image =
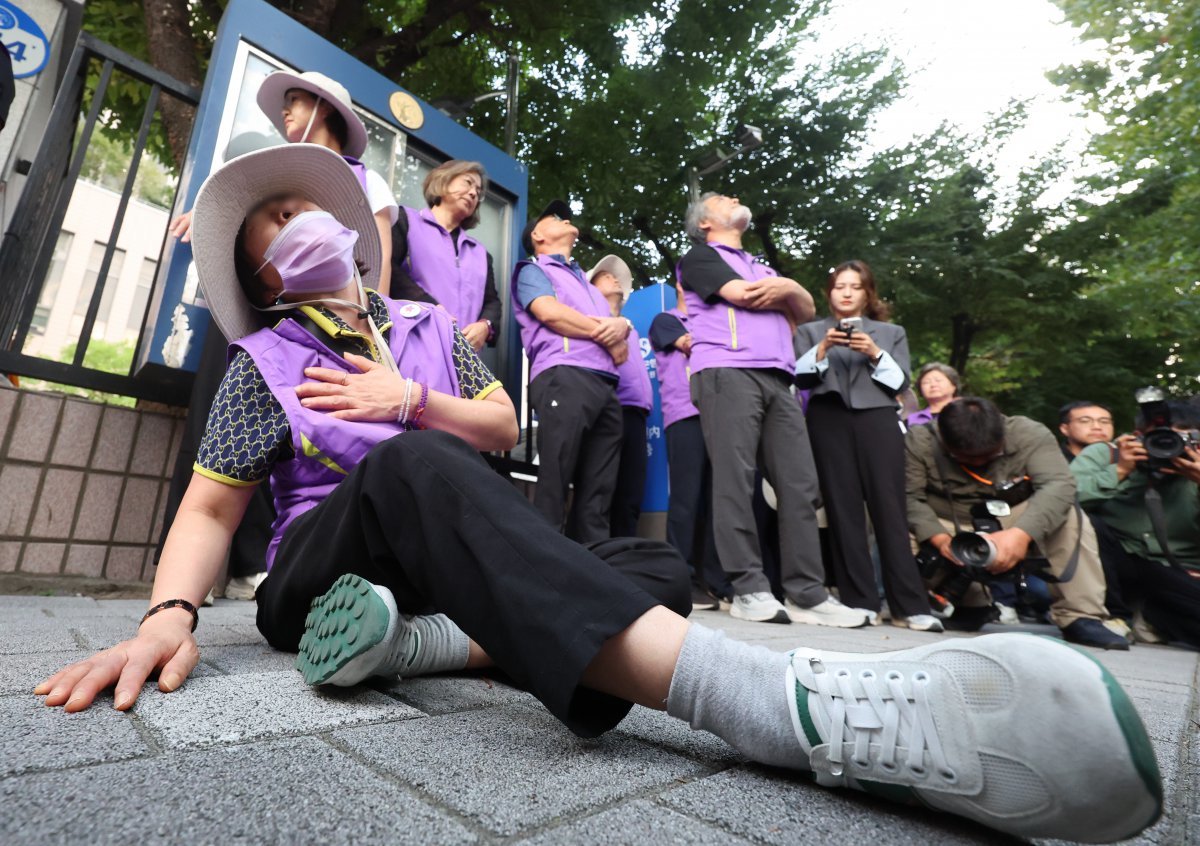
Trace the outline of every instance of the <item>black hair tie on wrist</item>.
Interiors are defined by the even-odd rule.
[[[177,607],[182,608],[191,613],[193,620],[191,631],[194,632],[198,624],[198,611],[195,605],[184,599],[171,599],[160,603],[150,608],[145,614],[139,623],[139,627],[143,623],[150,617],[162,610]]]

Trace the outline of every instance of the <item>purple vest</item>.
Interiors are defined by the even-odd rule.
[[[319,504],[375,445],[404,431],[399,423],[345,421],[302,406],[293,388],[307,380],[303,368],[317,366],[355,373],[356,369],[293,320],[285,319],[273,328],[263,329],[230,345],[230,354],[241,348],[250,355],[288,418],[294,458],[276,463],[270,474],[277,515],[266,557],[269,570],[284,532],[294,519]],[[449,316],[427,304],[416,304],[420,310],[413,318],[402,317],[399,308],[410,303],[386,300],[392,325],[387,342],[402,374],[433,389],[459,397],[460,393],[453,357],[454,324]]]
[[[653,403],[652,386],[643,356],[642,342],[636,330],[631,328],[626,340],[629,348],[629,356],[625,363],[618,366],[618,383],[616,393],[620,405],[640,408],[648,412],[652,409]]]
[[[405,207],[408,225],[406,265],[414,281],[440,304],[464,327],[479,320],[487,281],[487,254],[483,245],[463,231],[459,233],[457,253],[452,237],[436,220],[427,208],[420,211]]]
[[[675,348],[664,351],[655,350],[659,385],[659,391],[664,423],[664,428],[682,420],[699,415],[699,411],[691,401],[689,381],[690,373],[690,358]],[[685,329],[689,329],[689,316],[677,309],[670,309],[666,313],[674,316],[683,324]]]
[[[513,311],[519,325],[522,343],[530,360],[530,381],[551,367],[563,365],[586,368],[617,376],[617,369],[607,349],[590,339],[570,338],[556,333],[527,312],[519,302],[517,279],[522,268],[529,263],[534,263],[545,272],[551,283],[558,301],[585,315],[600,318],[612,317],[610,307],[600,292],[567,264],[544,254],[518,263],[513,273],[511,286]]]
[[[783,313],[775,311],[756,311],[735,306],[722,299],[710,305],[690,290],[684,290],[693,338],[691,369],[692,373],[713,367],[756,368],[778,368],[792,374],[796,360],[789,321]],[[778,275],[773,269],[759,262],[747,252],[714,243],[708,243],[726,263],[747,282]]]

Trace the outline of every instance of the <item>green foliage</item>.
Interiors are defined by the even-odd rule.
[[[1160,382],[1179,395],[1200,391],[1200,142],[1200,0],[1056,0],[1070,22],[1083,28],[1083,36],[1103,42],[1104,58],[1077,68],[1062,68],[1053,76],[1077,103],[1105,120],[1106,130],[1093,138],[1092,149],[1109,167],[1090,184],[1096,194],[1076,204],[1077,260],[1096,280],[1089,294],[1114,314],[1129,341],[1152,349],[1154,365],[1139,372],[1142,383]]]
[[[80,175],[82,179],[93,182],[118,193],[123,190],[132,158],[132,146],[117,133],[109,131],[104,126],[98,126],[91,138]],[[171,208],[175,191],[175,180],[169,170],[150,154],[144,152],[134,184],[134,194],[144,202],[166,209]]]
[[[117,343],[95,338],[90,341],[84,357],[84,367],[121,375],[128,374],[135,352],[134,342],[124,341]],[[81,397],[91,401],[127,407],[135,407],[137,401],[133,398],[51,382],[31,382],[28,387],[40,390],[50,390],[73,396]],[[62,349],[58,360],[68,364],[74,360],[77,344],[73,342]]]

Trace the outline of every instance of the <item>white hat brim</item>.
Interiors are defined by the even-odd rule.
[[[269,74],[260,86],[256,98],[259,107],[286,141],[287,134],[282,115],[282,109],[287,91],[293,89],[301,89],[318,96],[342,114],[347,126],[347,141],[343,153],[354,158],[361,158],[366,149],[368,139],[364,123],[349,105],[343,102],[332,92],[311,79],[286,71],[279,70]]]
[[[362,283],[371,288],[378,282],[382,254],[378,230],[365,193],[354,171],[344,159],[326,147],[306,143],[270,147],[235,158],[209,176],[201,188],[193,210],[192,241],[193,258],[206,303],[223,335],[231,342],[249,335],[266,325],[266,321],[245,296],[237,279],[234,258],[236,238],[247,214],[263,201],[278,194],[298,194],[326,211],[359,235],[354,251],[355,258],[368,268]]]
[[[609,272],[617,279],[624,296],[627,300],[632,291],[632,273],[627,263],[618,256],[610,254],[602,258],[587,274],[587,278],[590,283],[594,276],[601,272]]]

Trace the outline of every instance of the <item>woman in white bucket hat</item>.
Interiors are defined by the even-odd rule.
[[[354,111],[346,88],[326,75],[315,72],[274,71],[264,79],[256,95],[258,105],[288,143],[316,143],[342,156],[355,172],[374,217],[382,258],[375,263],[373,287],[386,296],[390,290],[392,229],[398,215],[398,205],[385,179],[358,161],[368,145],[365,125]],[[192,464],[214,396],[225,370],[226,339],[209,328],[190,398],[188,422],[173,473],[158,551],[162,549],[191,474]],[[265,575],[264,556],[274,514],[269,498],[259,493],[249,507],[244,522],[237,533],[230,554],[229,581],[224,590],[226,598],[251,600]],[[169,231],[184,242],[190,241],[192,214],[190,210],[173,220]]]

